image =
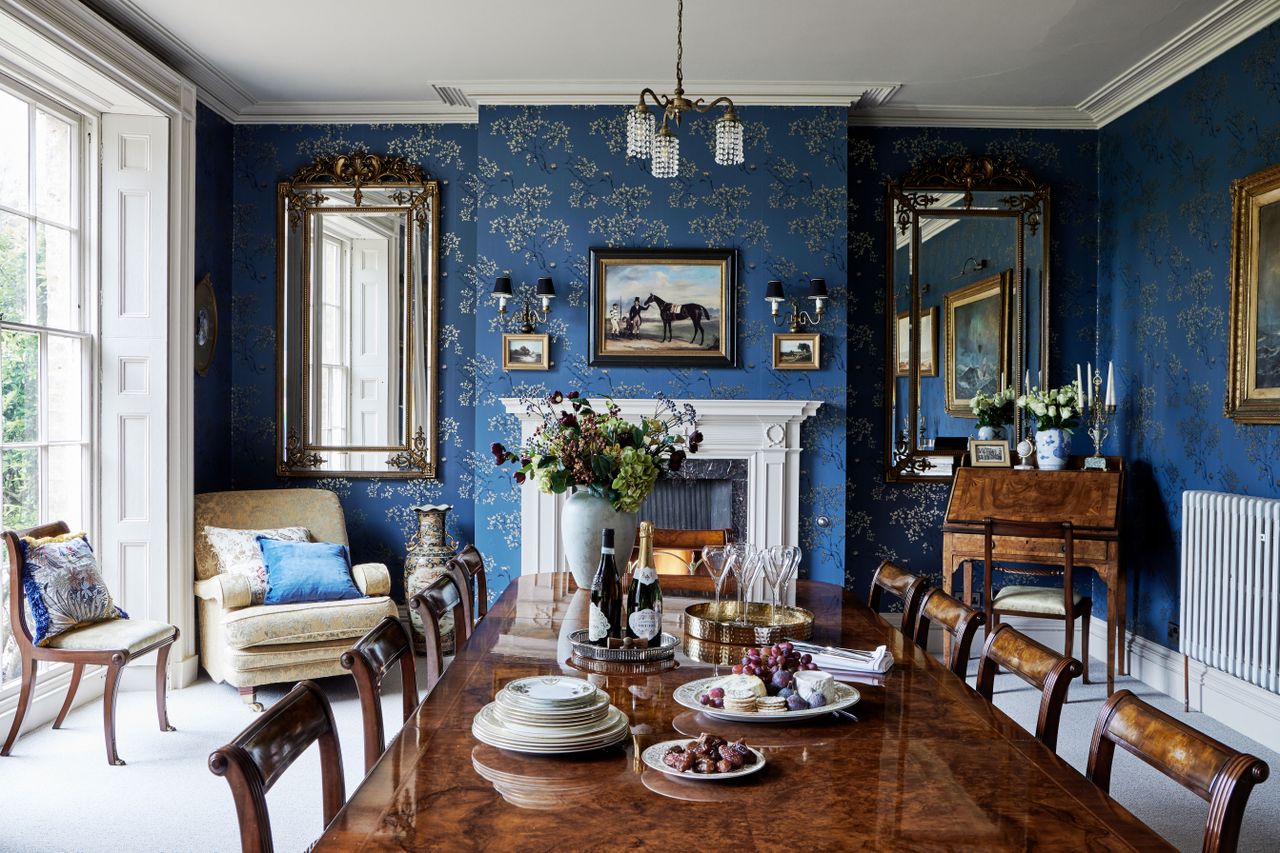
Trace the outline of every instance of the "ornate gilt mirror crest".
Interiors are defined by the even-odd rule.
[[[1012,159],[959,155],[917,165],[887,187],[885,217],[887,234],[885,407],[886,411],[886,479],[935,481],[948,478],[978,426],[969,402],[979,392],[992,393],[1007,387],[1020,394],[1049,374],[1049,187]],[[1018,412],[1003,436],[1016,442],[1023,426]]]
[[[403,157],[357,152],[331,157],[319,157],[278,186],[277,472],[283,476],[354,477],[435,477],[436,467],[439,184]]]

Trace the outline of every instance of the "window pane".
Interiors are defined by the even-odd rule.
[[[0,450],[0,525],[7,529],[32,527],[39,523],[38,477],[38,450],[34,448]]]
[[[48,453],[48,520],[65,520],[73,531],[85,529],[82,513],[84,485],[84,448],[80,445],[50,446]]]
[[[5,330],[0,333],[0,442],[35,442],[39,435],[38,362],[38,337],[30,333]]]
[[[27,220],[10,214],[0,213],[0,314],[15,322],[27,322],[27,263],[29,232]]]
[[[70,224],[71,196],[71,126],[66,121],[37,109],[35,123],[36,210],[39,216],[56,221]]]
[[[5,165],[0,171],[0,204],[25,211],[29,210],[28,170],[29,166],[28,139],[29,131],[28,120],[29,112],[27,104],[0,89],[0,162]]]
[[[81,343],[79,339],[50,335],[48,339],[47,416],[48,439],[52,441],[79,441],[82,436],[82,397],[83,393]]]
[[[79,313],[73,285],[72,234],[64,229],[41,224],[36,227],[36,278],[37,324],[77,330]]]

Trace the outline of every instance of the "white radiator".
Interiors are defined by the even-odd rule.
[[[1280,501],[1209,491],[1187,491],[1183,493],[1180,636],[1181,653],[1267,690],[1280,693]]]

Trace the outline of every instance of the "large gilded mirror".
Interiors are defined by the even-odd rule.
[[[886,201],[887,243],[886,297],[887,339],[885,381],[886,435],[886,477],[890,480],[936,480],[949,478],[978,426],[969,402],[978,392],[993,393],[1008,386],[1018,395],[1048,376],[1049,256],[1049,188],[1015,162],[984,157],[956,156],[918,166],[888,186]],[[1019,413],[1003,433],[1014,445],[1023,428]]]
[[[357,151],[348,155],[321,157],[278,186],[278,402],[277,471],[283,476],[435,477],[436,463],[439,185],[403,158]]]

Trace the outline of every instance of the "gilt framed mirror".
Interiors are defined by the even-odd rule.
[[[284,477],[436,477],[439,196],[439,184],[403,158],[360,152],[319,158],[278,185],[277,472]]]
[[[1049,375],[1049,187],[1013,160],[961,155],[921,164],[887,186],[885,214],[887,234],[885,408],[885,472],[889,481],[936,481],[949,479],[978,427],[970,402],[978,392],[991,393],[1010,387],[1017,395]],[[1003,436],[1015,445],[1023,429],[1021,414],[1015,411],[1013,422],[1004,428]]]

